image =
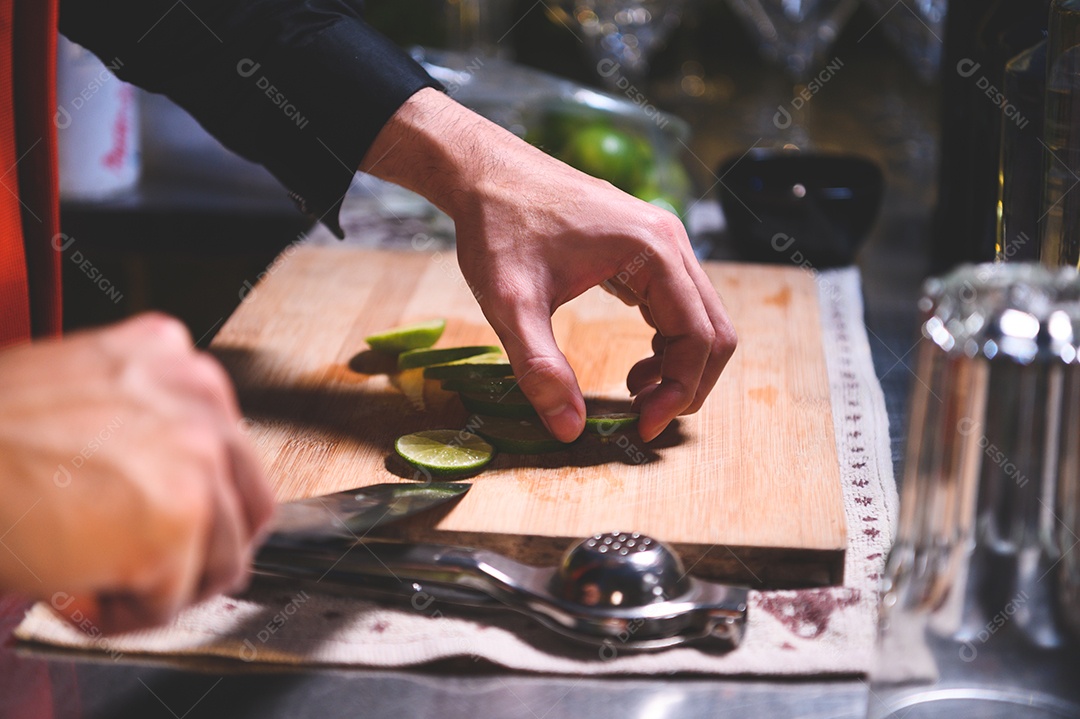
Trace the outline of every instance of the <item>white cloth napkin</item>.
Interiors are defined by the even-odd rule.
[[[185,611],[169,627],[106,638],[90,638],[56,617],[44,603],[33,607],[15,634],[21,640],[117,654],[207,655],[286,664],[398,667],[457,657],[466,661],[483,659],[511,669],[536,672],[586,674],[661,674],[679,672],[734,675],[815,675],[864,673],[870,667],[876,631],[877,586],[895,527],[897,503],[884,398],[875,374],[863,321],[860,279],[856,269],[828,271],[818,275],[823,330],[849,537],[843,587],[807,590],[752,592],[745,642],[727,653],[680,647],[656,653],[636,654],[619,651],[618,642],[606,649],[573,646],[527,618],[505,611],[466,615],[438,609],[421,594],[397,608],[307,591],[260,589],[241,598],[219,597]]]

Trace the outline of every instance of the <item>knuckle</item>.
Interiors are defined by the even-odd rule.
[[[536,388],[544,385],[554,380],[560,380],[562,376],[562,361],[557,358],[545,356],[532,356],[520,361],[520,367],[517,372],[518,382],[524,391],[529,392],[530,388]]]
[[[136,316],[135,320],[142,329],[164,343],[187,348],[193,345],[192,337],[186,326],[179,320],[171,316],[158,312],[150,312]]]
[[[654,207],[645,217],[644,225],[652,238],[665,244],[680,243],[686,239],[686,230],[681,221],[671,213]]]
[[[730,358],[734,353],[738,344],[738,336],[733,326],[729,323],[726,323],[716,330],[713,346],[713,353],[725,358]]]

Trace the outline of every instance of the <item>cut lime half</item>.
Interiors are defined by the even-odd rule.
[[[477,379],[497,377],[504,377],[512,375],[512,369],[508,360],[500,353],[493,352],[426,367],[424,371],[425,378],[442,380],[453,379]]]
[[[405,435],[396,440],[395,447],[397,454],[410,464],[420,469],[429,471],[432,475],[441,477],[462,476],[477,472],[489,463],[494,455],[495,451],[491,444],[475,434],[462,430],[443,429],[423,431]]]
[[[442,364],[482,355],[495,354],[501,355],[501,349],[496,346],[468,346],[434,349],[417,349],[404,352],[398,356],[398,369],[403,370]]]
[[[522,420],[502,417],[476,416],[470,422],[470,427],[501,451],[514,454],[539,454],[565,449],[568,445],[553,437],[538,421]]]
[[[405,325],[368,336],[364,339],[372,349],[386,353],[395,354],[414,349],[431,347],[441,336],[447,323],[443,318],[429,321]]]

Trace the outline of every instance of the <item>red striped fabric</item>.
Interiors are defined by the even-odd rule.
[[[21,205],[19,199],[18,154],[17,149],[14,84],[15,63],[14,58],[15,13],[14,0],[0,0],[0,174],[0,268],[0,347],[28,340],[31,332],[28,271],[23,242]]]
[[[0,0],[0,347],[27,341],[33,336],[56,336],[61,330],[61,256],[53,239],[59,232],[58,188],[55,111],[57,0]]]
[[[22,159],[18,165],[24,246],[28,269],[32,332],[35,337],[59,336],[61,329],[61,261],[60,242],[55,240],[60,231],[56,115],[56,77],[58,0],[24,0],[16,3],[15,28],[15,93],[20,102],[17,112],[17,152]]]

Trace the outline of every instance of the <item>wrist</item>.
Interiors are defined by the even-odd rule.
[[[441,92],[427,87],[417,92],[403,104],[378,135],[361,164],[360,170],[419,193],[456,220],[478,205],[478,197],[489,173],[493,146],[521,141],[500,127],[464,107]]]

